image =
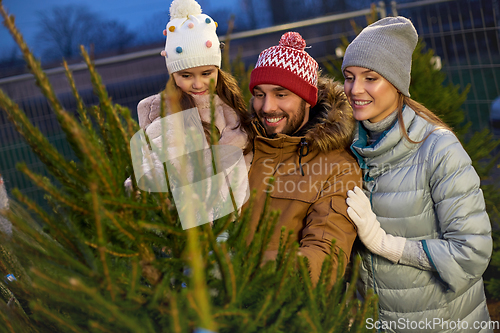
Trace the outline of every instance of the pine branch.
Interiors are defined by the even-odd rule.
[[[167,225],[161,224],[157,224],[140,221],[137,222],[138,227],[145,229],[155,230],[164,231],[168,232],[170,234],[179,236],[183,236],[185,235],[180,228],[174,228]]]
[[[115,217],[110,211],[106,210],[103,207],[103,212],[109,220],[111,220],[114,226],[123,234],[131,240],[134,241],[136,238],[132,233],[124,229],[124,228],[118,221]]]
[[[16,331],[12,325],[11,320],[9,320],[9,319],[4,312],[0,310],[0,318],[4,325],[4,328],[8,329],[8,332],[11,333],[16,333]]]
[[[318,333],[318,328],[314,322],[313,321],[307,310],[303,310],[298,313],[298,315],[304,319],[309,324],[309,328],[310,328],[309,332],[313,332]]]
[[[94,92],[99,99],[100,104],[99,107],[94,107],[94,114],[98,123],[100,129],[103,145],[107,155],[112,156],[113,146],[113,140],[108,137],[108,131],[106,130],[107,122],[106,124],[107,116],[110,114],[109,109],[112,109],[110,99],[100,77],[96,72],[95,67],[88,54],[82,44],[80,47],[81,53],[88,67]],[[108,174],[112,174],[109,171]]]
[[[100,331],[106,333],[115,333],[112,331],[107,329],[102,326],[97,322],[93,321],[89,321],[90,327],[94,329],[98,329]]]
[[[226,300],[233,304],[236,299],[236,282],[233,275],[231,275],[231,270],[233,270],[232,274],[234,274],[234,269],[227,267],[231,264],[229,260],[226,259],[227,250],[222,248],[224,244],[219,247],[213,234],[210,229],[207,233],[209,244],[212,250],[219,269],[221,275],[221,279],[223,284],[226,297]]]
[[[43,305],[39,303],[35,303],[33,307],[33,310],[38,313],[45,316],[47,319],[52,321],[65,328],[66,333],[67,332],[71,331],[72,332],[79,333],[81,332],[79,328],[73,324],[67,321],[69,319],[62,316],[57,315],[51,311],[48,311]]]
[[[173,320],[172,324],[173,332],[176,333],[181,333],[182,331],[179,319],[181,317],[180,314],[177,304],[177,298],[175,293],[171,293],[170,296],[171,317]]]
[[[71,128],[69,130],[72,137],[73,137],[74,149],[78,151],[81,158],[90,164],[88,167],[89,171],[95,172],[99,177],[100,180],[106,191],[109,195],[113,195],[114,191],[111,189],[116,188],[116,183],[110,184],[108,180],[114,178],[112,171],[107,167],[109,156],[105,156],[98,145],[95,145],[92,141],[87,139],[88,137],[82,127],[71,117],[67,113],[61,116],[63,121]],[[103,171],[107,171],[107,174],[104,174]]]
[[[229,253],[226,247],[226,244],[222,244],[221,247],[227,267],[229,275],[229,279],[231,288],[230,298],[229,302],[228,307],[236,303],[237,299],[236,276],[233,264],[231,263],[231,259],[229,255]]]
[[[151,332],[150,330],[146,330],[147,326],[137,321],[137,318],[133,318],[124,314],[117,305],[113,304],[105,299],[104,297],[93,288],[88,287],[82,283],[79,279],[71,278],[69,282],[75,289],[82,292],[95,302],[96,306],[101,307],[109,312],[112,316],[109,320],[114,320],[122,326],[128,327],[135,332]]]
[[[136,295],[136,291],[139,274],[139,264],[138,260],[132,260],[131,263],[131,270],[130,287],[127,294],[127,298],[129,299],[133,299]]]
[[[203,267],[204,265],[201,259],[198,231],[196,227],[193,227],[186,230],[188,242],[187,253],[192,271],[193,292],[193,296],[196,300],[195,304],[199,307],[198,313],[201,327],[210,330],[215,331],[216,325],[211,314],[210,308],[211,308],[207,291]],[[194,215],[191,215],[191,219],[194,219]]]
[[[55,222],[55,218],[51,217],[35,203],[22,194],[19,190],[15,189],[11,192],[21,204],[22,203],[39,217],[41,221],[51,228],[51,232],[55,233],[55,239],[60,241],[63,244],[70,247],[71,250],[75,253],[79,253],[78,249],[74,247],[73,243],[70,239],[72,238],[72,234],[66,226],[61,226]],[[36,231],[31,228],[32,227],[28,225],[26,229],[31,230],[33,234],[40,235]],[[13,215],[9,215],[9,219],[16,219],[16,216],[12,214]],[[18,224],[18,228],[22,228],[22,225]]]
[[[133,131],[137,131],[139,127],[136,122],[135,125],[131,125],[133,122],[130,114],[130,110],[119,105],[115,105],[116,113],[117,120],[116,121],[119,126],[120,133],[121,135],[122,143],[119,147],[126,152],[124,154],[120,154],[126,157],[124,164],[120,164],[119,167],[122,167],[126,169],[127,166],[132,166],[132,157],[130,145],[130,140],[133,135],[130,135],[130,127],[132,126]],[[119,113],[124,119],[127,126],[126,128],[118,118]],[[136,185],[135,173],[131,171],[132,183]]]
[[[132,165],[129,141],[131,137],[127,132],[119,118],[119,114],[126,112],[122,107],[114,107],[104,85],[103,85],[101,76],[97,72],[93,63],[82,45],[81,49],[82,55],[89,69],[94,92],[98,96],[100,103],[99,111],[95,110],[99,118],[98,120],[105,149],[107,159],[111,158],[113,163],[104,163],[101,165],[105,170],[107,177],[102,177],[100,180],[106,183],[110,182],[108,189],[115,189],[114,193],[120,189],[114,176],[122,174],[116,170],[122,170],[127,166]],[[123,148],[127,154],[119,153]],[[115,131],[109,131],[111,127]],[[122,157],[125,156],[126,162]],[[131,178],[135,178],[134,174]]]
[[[94,144],[97,143],[97,138],[93,129],[92,124],[88,116],[85,104],[76,87],[73,75],[68,66],[67,62],[64,59],[63,64],[65,69],[65,73],[76,101],[77,109],[78,114],[79,113],[80,117],[80,121],[84,127],[94,140]]]
[[[75,189],[81,188],[85,181],[75,166],[67,162],[65,158],[51,145],[46,137],[41,133],[39,129],[32,125],[25,113],[0,89],[0,107],[6,112],[9,119],[14,125],[16,129],[25,139],[33,151],[47,167],[50,172],[63,184]]]
[[[112,255],[116,257],[126,258],[135,257],[139,256],[139,253],[127,253],[129,254],[124,253],[120,253],[107,249],[109,248],[104,247],[105,254],[106,253]],[[99,245],[91,243],[86,241],[85,244],[100,251],[101,251],[102,247],[99,246]]]
[[[81,204],[75,202],[70,199],[65,195],[61,193],[61,191],[51,184],[51,182],[46,178],[40,175],[35,174],[23,163],[17,164],[17,169],[23,173],[29,178],[33,181],[33,183],[44,190],[50,195],[60,202],[64,204],[73,210],[81,213],[87,215],[90,213],[88,209],[81,207]]]

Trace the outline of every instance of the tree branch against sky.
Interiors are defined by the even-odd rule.
[[[66,5],[53,7],[49,12],[39,12],[40,19],[39,24],[39,31],[37,34],[37,43],[42,55],[42,59],[50,59],[62,57],[69,59],[79,55],[79,46],[83,45],[88,49],[92,44],[96,52],[100,52],[113,49],[123,50],[127,46],[131,46],[135,38],[135,34],[129,31],[125,24],[114,20],[105,19],[93,12],[85,6]]]

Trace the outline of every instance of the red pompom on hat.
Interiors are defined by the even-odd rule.
[[[317,102],[318,63],[305,51],[306,43],[299,33],[295,32],[287,32],[281,38],[278,46],[271,47],[261,52],[255,67],[251,74],[249,89],[252,93],[255,86],[262,84],[267,84],[278,85],[291,91],[302,98],[313,107]]]

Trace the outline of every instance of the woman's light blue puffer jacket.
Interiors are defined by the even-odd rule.
[[[471,164],[471,160],[454,134],[446,129],[437,129],[407,106],[403,110],[404,125],[412,141],[420,141],[432,132],[422,144],[412,144],[403,138],[398,122],[374,144],[366,147],[366,130],[359,124],[352,148],[364,172],[364,189],[372,204],[372,208],[383,228],[388,234],[421,241],[435,271],[427,271],[391,262],[382,257],[370,253],[364,248],[359,251],[362,257],[359,292],[363,295],[372,288],[379,298],[379,322],[370,325],[383,328],[388,332],[493,332],[482,323],[489,321],[483,285],[482,275],[489,262],[492,250],[491,225],[487,214],[478,176]]]

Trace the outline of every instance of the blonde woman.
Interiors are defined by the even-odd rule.
[[[351,148],[364,172],[363,189],[357,188],[347,194],[348,214],[357,225],[359,237],[364,246],[359,252],[362,257],[359,291],[363,295],[372,288],[379,298],[379,321],[370,323],[372,327],[388,332],[493,332],[487,325],[489,318],[483,287],[482,275],[490,260],[492,248],[491,229],[478,176],[471,164],[470,158],[451,129],[429,110],[410,98],[409,90],[412,54],[417,43],[417,33],[411,21],[403,17],[387,17],[365,28],[347,48],[342,67],[345,80],[344,89],[359,125]]]

